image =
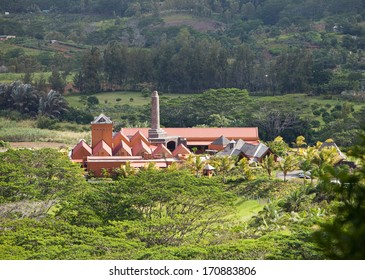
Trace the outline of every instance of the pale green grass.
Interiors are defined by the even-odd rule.
[[[53,142],[67,144],[74,144],[78,143],[80,139],[90,140],[90,132],[85,132],[63,131],[43,129],[36,128],[36,124],[35,121],[28,120],[26,121],[14,121],[2,118],[0,118],[0,140],[8,142]]]
[[[237,214],[233,215],[237,221],[241,222],[245,222],[249,220],[252,216],[256,215],[258,212],[262,210],[265,204],[261,203],[260,204],[258,200],[247,200],[244,198],[238,198],[236,202],[235,201],[234,206],[237,210]]]
[[[4,53],[8,52],[10,50],[17,48],[21,49],[26,53],[24,54],[29,55],[33,56],[38,55],[42,52],[44,51],[40,50],[24,47],[17,45],[11,44],[11,40],[8,41],[0,41],[0,50]]]

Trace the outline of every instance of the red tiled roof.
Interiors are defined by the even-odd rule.
[[[165,157],[172,157],[172,153],[168,150],[166,146],[162,144],[159,144],[155,150],[153,151],[152,156],[156,156],[163,155]]]
[[[210,140],[212,142],[222,135],[231,140],[233,139],[236,140],[241,139],[254,141],[259,140],[258,131],[258,127],[230,127],[228,128],[163,128],[168,136],[178,136],[186,138],[191,141]],[[126,136],[134,135],[138,131],[144,135],[148,137],[148,128],[123,128],[122,131]]]
[[[187,141],[187,145],[189,146],[193,146],[195,145],[200,146],[202,145],[207,146],[211,144],[213,142],[211,141]]]
[[[148,131],[147,134],[143,134],[138,128],[133,135],[130,140],[130,144],[133,146],[134,146],[141,141],[145,143],[145,144],[149,146],[150,144],[150,143],[145,135],[148,135]],[[129,136],[131,135],[127,134],[125,135]],[[124,131],[125,130],[122,130],[122,134]]]
[[[135,156],[141,153],[141,152],[151,154],[151,150],[149,146],[143,141],[140,141],[138,145],[137,143],[134,147],[133,145],[132,152],[133,156]]]
[[[119,146],[120,141],[124,141],[127,145],[130,145],[130,141],[128,137],[120,131],[116,133],[113,137],[113,143],[115,148],[118,144]]]
[[[116,153],[117,155],[120,150],[124,150],[126,152],[131,156],[132,156],[132,151],[130,147],[129,147],[122,139],[119,144],[115,147],[113,152],[114,156]]]
[[[187,147],[182,144],[181,144],[177,146],[175,150],[174,150],[172,154],[173,154],[174,158],[175,157],[180,154],[184,155],[191,154],[191,153]]]
[[[111,157],[112,153],[111,147],[102,140],[103,141],[101,141],[94,147],[93,151],[93,155],[96,155],[103,150],[109,155],[110,155]]]
[[[79,150],[83,148],[84,149],[91,154],[92,152],[92,150],[90,146],[83,140],[82,140],[74,147],[73,152],[77,152]]]

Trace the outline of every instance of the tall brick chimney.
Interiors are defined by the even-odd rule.
[[[157,91],[153,91],[152,95],[151,106],[152,104],[151,115],[151,129],[149,129],[148,133],[148,137],[153,139],[157,138],[161,138],[166,136],[166,132],[160,128],[160,117],[159,100],[159,96]]]

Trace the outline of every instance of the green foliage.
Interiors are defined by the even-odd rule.
[[[62,205],[56,215],[78,225],[96,226],[110,223],[110,221],[121,221],[120,225],[126,230],[128,236],[132,236],[144,242],[149,246],[160,245],[180,245],[186,242],[197,242],[225,220],[224,215],[228,211],[231,199],[230,195],[223,192],[217,181],[204,178],[197,178],[186,172],[178,171],[171,171],[165,172],[152,169],[146,169],[133,176],[126,177],[119,181],[107,184],[101,188],[99,184],[82,194],[82,200],[74,199],[74,206],[68,202]],[[205,207],[209,204],[209,209]]]
[[[69,161],[68,157],[63,153],[50,149],[45,149],[36,151],[24,150],[10,150],[0,154],[0,158],[3,163],[0,167],[1,171],[0,184],[0,201],[4,203],[7,201],[11,202],[27,200],[50,200],[67,196],[70,191],[77,192],[84,184],[80,169]]]
[[[44,129],[48,129],[52,130],[53,129],[57,129],[57,125],[56,127],[57,121],[54,119],[52,119],[48,117],[44,116],[39,116],[37,119],[37,128]]]
[[[324,176],[323,186],[327,193],[332,194],[335,192],[338,203],[336,205],[336,215],[331,219],[321,225],[321,229],[315,233],[316,240],[323,250],[323,253],[330,258],[337,259],[364,259],[365,253],[365,249],[361,242],[365,234],[365,210],[364,206],[365,196],[365,187],[364,183],[365,175],[365,162],[364,158],[365,134],[362,132],[360,145],[353,147],[351,154],[359,160],[360,168],[352,172],[342,169],[342,170],[329,167],[328,172],[340,183],[336,184],[331,183],[328,177]]]

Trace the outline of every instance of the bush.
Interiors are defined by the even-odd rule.
[[[314,112],[313,110],[313,115],[318,116],[320,116],[321,115],[321,111],[319,110],[315,110]]]
[[[37,128],[43,129],[47,129],[54,130],[58,128],[57,123],[57,121],[53,119],[49,118],[45,116],[39,116],[37,120]]]
[[[2,140],[0,140],[0,147],[3,148],[10,148],[10,144],[9,143]]]
[[[312,122],[310,123],[313,129],[314,128],[319,128],[320,126],[320,121],[316,120],[312,120],[314,121],[310,121]]]

